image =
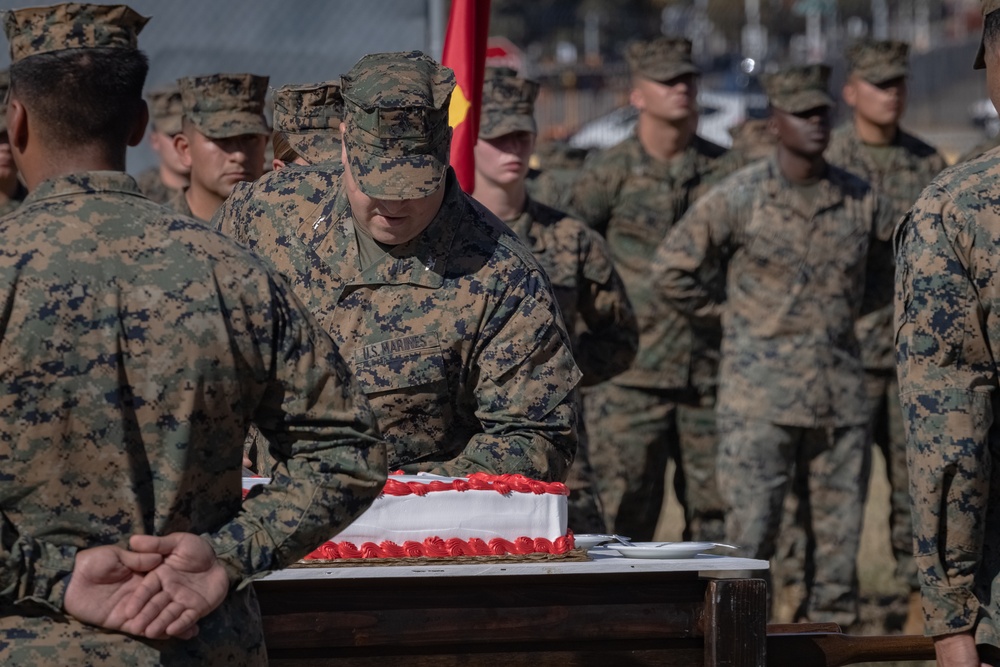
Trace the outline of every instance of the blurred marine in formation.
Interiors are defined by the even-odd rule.
[[[1000,274],[997,250],[1000,243],[1000,159],[995,150],[944,171],[922,194],[896,231],[896,306],[897,362],[908,455],[915,552],[922,597],[925,633],[934,638],[939,667],[1000,665],[1000,467],[997,463],[1000,452],[1000,372],[1000,329],[995,318],[1000,309]],[[993,105],[1000,105],[1000,0],[983,0],[984,23],[982,45],[974,66],[986,69],[986,85]]]
[[[4,215],[17,209],[27,194],[27,191],[19,176],[19,172],[13,157],[9,133],[7,128],[6,111],[10,77],[9,70],[1,70],[0,75],[0,215]]]
[[[2,21],[11,46],[10,134],[29,194],[18,211],[1,219],[0,294],[5,315],[0,326],[0,393],[2,541],[0,545],[0,664],[11,667],[53,665],[267,665],[262,622],[250,579],[298,560],[366,510],[386,480],[385,453],[368,404],[335,347],[281,277],[237,243],[144,197],[125,170],[126,147],[139,143],[149,121],[142,93],[149,62],[137,46],[137,35],[148,20],[127,7],[71,4],[6,11]],[[270,436],[281,475],[241,500],[240,461],[244,439],[251,421]]]
[[[844,100],[853,112],[852,119],[834,131],[825,156],[827,161],[864,178],[892,203],[896,220],[906,213],[923,190],[946,165],[942,156],[931,146],[900,128],[900,121],[906,108],[909,46],[898,41],[860,41],[847,49],[849,73],[843,89]],[[896,564],[895,577],[900,588],[910,593],[910,606],[906,629],[907,633],[920,633],[922,626],[916,568],[913,558],[913,539],[906,457],[906,450],[895,365],[893,305],[889,304],[860,318],[856,327],[865,374],[873,439],[883,455],[891,491],[889,513],[890,541]],[[880,274],[880,280],[892,281],[892,272]]]
[[[149,132],[149,144],[158,157],[158,164],[147,169],[138,175],[137,179],[140,189],[145,196],[159,203],[166,203],[178,195],[189,183],[190,168],[183,164],[174,143],[174,137],[181,132],[183,114],[180,90],[176,83],[150,91],[148,98],[151,120]]]
[[[533,200],[526,192],[526,177],[537,131],[534,115],[534,102],[540,89],[537,82],[518,77],[516,71],[506,68],[491,68],[486,71],[479,137],[474,149],[476,172],[474,197],[508,225],[531,250],[551,282],[558,304],[569,329],[575,359],[583,375],[580,386],[589,386],[607,380],[628,368],[634,358],[638,344],[638,333],[634,314],[620,278],[615,270],[605,241],[597,232],[562,212]],[[579,446],[568,480],[570,491],[570,528],[577,533],[603,533],[606,529],[594,487],[585,431],[581,422]]]
[[[585,415],[591,455],[608,529],[640,541],[652,539],[662,506],[668,457],[679,464],[674,489],[685,508],[687,536],[715,542],[723,536],[722,503],[715,486],[716,431],[714,409],[719,337],[718,327],[693,326],[680,312],[656,299],[649,282],[649,268],[656,246],[695,200],[725,172],[724,149],[695,135],[699,70],[691,61],[691,42],[680,38],[660,38],[632,44],[627,53],[632,75],[631,103],[640,111],[634,135],[589,159],[574,187],[570,210],[606,238],[615,266],[623,280],[639,324],[640,338],[638,355],[629,370],[585,391]]]
[[[276,170],[290,164],[301,166],[323,162],[332,167],[340,162],[342,149],[340,126],[342,121],[344,104],[340,89],[340,80],[301,85],[285,85],[275,91],[273,98],[273,117],[274,127],[272,138],[274,155],[272,168]],[[246,186],[241,182],[240,189]]]
[[[240,181],[255,181],[263,174],[265,145],[271,133],[263,112],[269,77],[245,73],[185,77],[179,80],[183,106],[182,132],[175,137],[175,144],[183,165],[190,169],[190,185],[169,203],[176,212],[209,222]]]
[[[247,245],[295,282],[296,290],[338,344],[368,397],[389,447],[391,468],[460,476],[475,472],[516,473],[543,480],[565,480],[576,450],[577,384],[581,376],[572,356],[571,342],[548,280],[531,253],[504,224],[462,191],[448,162],[451,132],[447,110],[455,82],[454,73],[420,52],[371,54],[361,59],[340,81],[344,106],[342,163],[286,167],[239,191],[221,210],[213,224]]]
[[[773,555],[785,498],[795,467],[807,471],[808,534],[815,539],[807,555],[807,599],[797,616],[808,621],[835,622],[848,629],[858,620],[856,561],[860,536],[869,447],[864,375],[853,326],[860,312],[875,306],[864,303],[872,259],[888,253],[893,220],[891,207],[867,182],[823,161],[830,134],[829,68],[822,65],[788,67],[764,78],[778,144],[774,157],[754,163],[726,179],[696,203],[658,248],[652,272],[653,284],[693,320],[723,321],[723,340],[719,384],[719,487],[726,501],[726,541],[741,546],[746,557],[768,559]],[[706,277],[715,274],[706,267],[724,272],[726,290],[724,302]]]

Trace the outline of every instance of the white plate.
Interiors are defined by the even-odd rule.
[[[598,534],[576,534],[574,537],[574,544],[576,548],[589,549],[605,543],[612,542],[617,543],[614,535]]]
[[[611,544],[605,545],[607,549],[619,552],[622,556],[630,558],[659,559],[677,559],[692,558],[699,554],[714,548],[715,544],[706,542],[639,542],[630,547],[618,544]]]

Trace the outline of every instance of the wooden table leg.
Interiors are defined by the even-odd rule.
[[[705,610],[702,621],[705,641],[705,652],[704,663],[706,667],[763,667],[766,663],[766,622],[767,610],[765,581],[761,579],[720,579],[709,581],[706,591]]]

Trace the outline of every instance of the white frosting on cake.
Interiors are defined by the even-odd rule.
[[[337,543],[348,542],[358,546],[369,542],[378,544],[387,541],[400,545],[407,541],[422,542],[430,537],[467,540],[477,538],[487,542],[496,538],[512,541],[524,537],[554,541],[567,535],[567,496],[562,494],[511,491],[503,494],[492,488],[488,489],[445,490],[429,491],[424,495],[399,495],[381,494],[367,511],[331,540]],[[440,482],[446,484],[469,480],[426,474],[412,475],[392,475],[390,480],[404,484]],[[265,478],[243,478],[244,489],[270,481]]]

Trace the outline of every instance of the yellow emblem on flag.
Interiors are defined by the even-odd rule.
[[[456,128],[467,116],[472,103],[467,99],[461,86],[456,86],[452,94],[449,109],[449,124],[452,128]]]

